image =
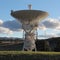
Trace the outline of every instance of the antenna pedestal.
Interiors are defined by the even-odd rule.
[[[32,50],[36,51],[35,38],[35,31],[37,27],[36,24],[32,24],[31,21],[27,20],[26,19],[25,23],[21,22],[22,24],[22,28],[24,29],[25,33],[25,38],[24,43],[23,50],[30,51],[34,51]]]

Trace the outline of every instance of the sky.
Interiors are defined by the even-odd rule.
[[[38,34],[40,38],[43,37],[43,38],[46,37],[44,38],[52,36],[50,37],[57,37],[58,36],[59,38],[60,34],[60,0],[0,0],[0,37],[22,37],[23,36],[22,32],[23,33],[21,30],[17,31],[18,28],[19,30],[19,26],[21,29],[20,24],[21,26],[20,22],[18,25],[18,21],[17,23],[16,19],[14,19],[10,14],[12,9],[13,11],[20,10],[27,10],[28,8],[28,4],[31,4],[32,6],[32,10],[40,10],[48,12],[49,16],[41,22],[41,24],[39,28],[38,30],[37,28],[37,30],[39,34]],[[42,29],[41,27],[42,25]]]

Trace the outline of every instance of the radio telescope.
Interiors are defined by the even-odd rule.
[[[16,17],[16,21],[17,19],[21,24],[22,22],[22,28],[25,32],[25,37],[23,49],[25,51],[31,51],[35,50],[36,51],[35,38],[35,30],[37,29],[38,25],[40,22],[42,20],[48,16],[48,13],[44,11],[36,10],[32,10],[32,6],[30,5],[28,5],[29,9],[30,10],[25,10],[13,11],[12,9],[11,14],[15,19]]]

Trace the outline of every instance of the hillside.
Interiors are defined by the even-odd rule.
[[[37,51],[60,51],[60,37],[57,37],[55,38],[43,39],[39,40],[41,39],[37,39],[36,42]],[[24,40],[20,38],[9,38],[3,37],[5,38],[0,37],[0,50],[22,50],[23,46],[23,42]]]

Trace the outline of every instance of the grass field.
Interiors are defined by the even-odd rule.
[[[46,52],[38,51],[34,52],[30,51],[0,51],[0,55],[6,55],[10,54],[14,55],[23,54],[37,54],[50,55],[60,55],[60,52]]]
[[[40,52],[35,51],[37,52],[27,51],[0,51],[0,60],[60,60],[60,52],[45,52],[39,51]]]

